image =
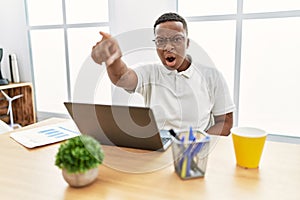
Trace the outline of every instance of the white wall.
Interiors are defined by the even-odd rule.
[[[8,55],[14,52],[17,56],[21,81],[32,81],[31,76],[30,58],[29,53],[28,39],[27,35],[25,15],[24,0],[1,0],[0,3],[0,47],[3,48],[4,53],[2,63],[1,61],[2,67],[2,73],[5,78],[10,78],[9,66],[8,59]]]

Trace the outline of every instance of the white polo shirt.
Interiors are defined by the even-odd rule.
[[[141,64],[134,69],[138,78],[138,83],[135,91],[141,94],[144,97],[145,107],[151,107],[158,125],[159,129],[168,129],[172,128],[177,129],[185,129],[191,126],[203,130],[207,130],[212,124],[211,117],[221,115],[232,112],[235,107],[232,100],[226,83],[221,73],[216,68],[208,67],[193,63],[187,70],[178,73],[176,70],[169,70],[160,63],[154,63],[150,64]]]

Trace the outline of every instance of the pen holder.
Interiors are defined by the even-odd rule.
[[[193,132],[194,140],[189,140],[189,131],[183,131],[178,134],[178,139],[174,139],[172,146],[172,150],[175,170],[176,174],[182,179],[188,179],[200,177],[204,177],[206,171],[209,149],[210,138],[207,133],[198,130]]]

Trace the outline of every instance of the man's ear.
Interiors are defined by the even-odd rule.
[[[191,39],[187,38],[187,47],[185,48],[189,48],[190,40]]]

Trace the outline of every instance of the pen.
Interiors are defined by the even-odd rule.
[[[211,139],[209,138],[211,137],[207,136],[201,140],[195,147],[192,151],[192,153],[191,151],[192,156],[196,155],[197,153],[201,151],[202,147]]]
[[[178,136],[173,129],[170,129],[169,131],[171,135],[179,141],[181,140]]]
[[[189,131],[189,141],[193,141],[195,138],[193,134],[193,130],[191,126],[190,128]]]
[[[192,151],[191,154],[192,161],[191,166],[192,164],[191,168],[194,170],[202,170],[197,166],[199,158],[197,155],[204,147],[206,145],[207,145],[210,139],[210,138],[211,137],[207,136],[201,140],[195,147]]]
[[[179,161],[177,165],[178,170],[181,174],[183,164],[184,156],[183,158],[184,154],[184,144],[185,136],[182,136],[181,140],[180,138],[180,154],[182,157]]]
[[[192,149],[195,145],[196,144],[192,143],[191,144],[190,143],[186,153],[186,162],[187,162],[186,166],[187,164],[186,168],[186,172],[185,176],[190,176],[191,165],[192,153]],[[193,131],[192,127],[190,127],[189,132],[189,141],[190,141],[194,142],[196,139],[193,133]]]
[[[189,169],[190,171],[190,165],[191,157],[190,152],[193,146],[193,144],[189,144],[189,145],[186,151],[185,151],[182,159],[184,160],[182,162],[181,177],[186,178],[184,177],[190,176]],[[194,138],[193,143],[195,140]]]

